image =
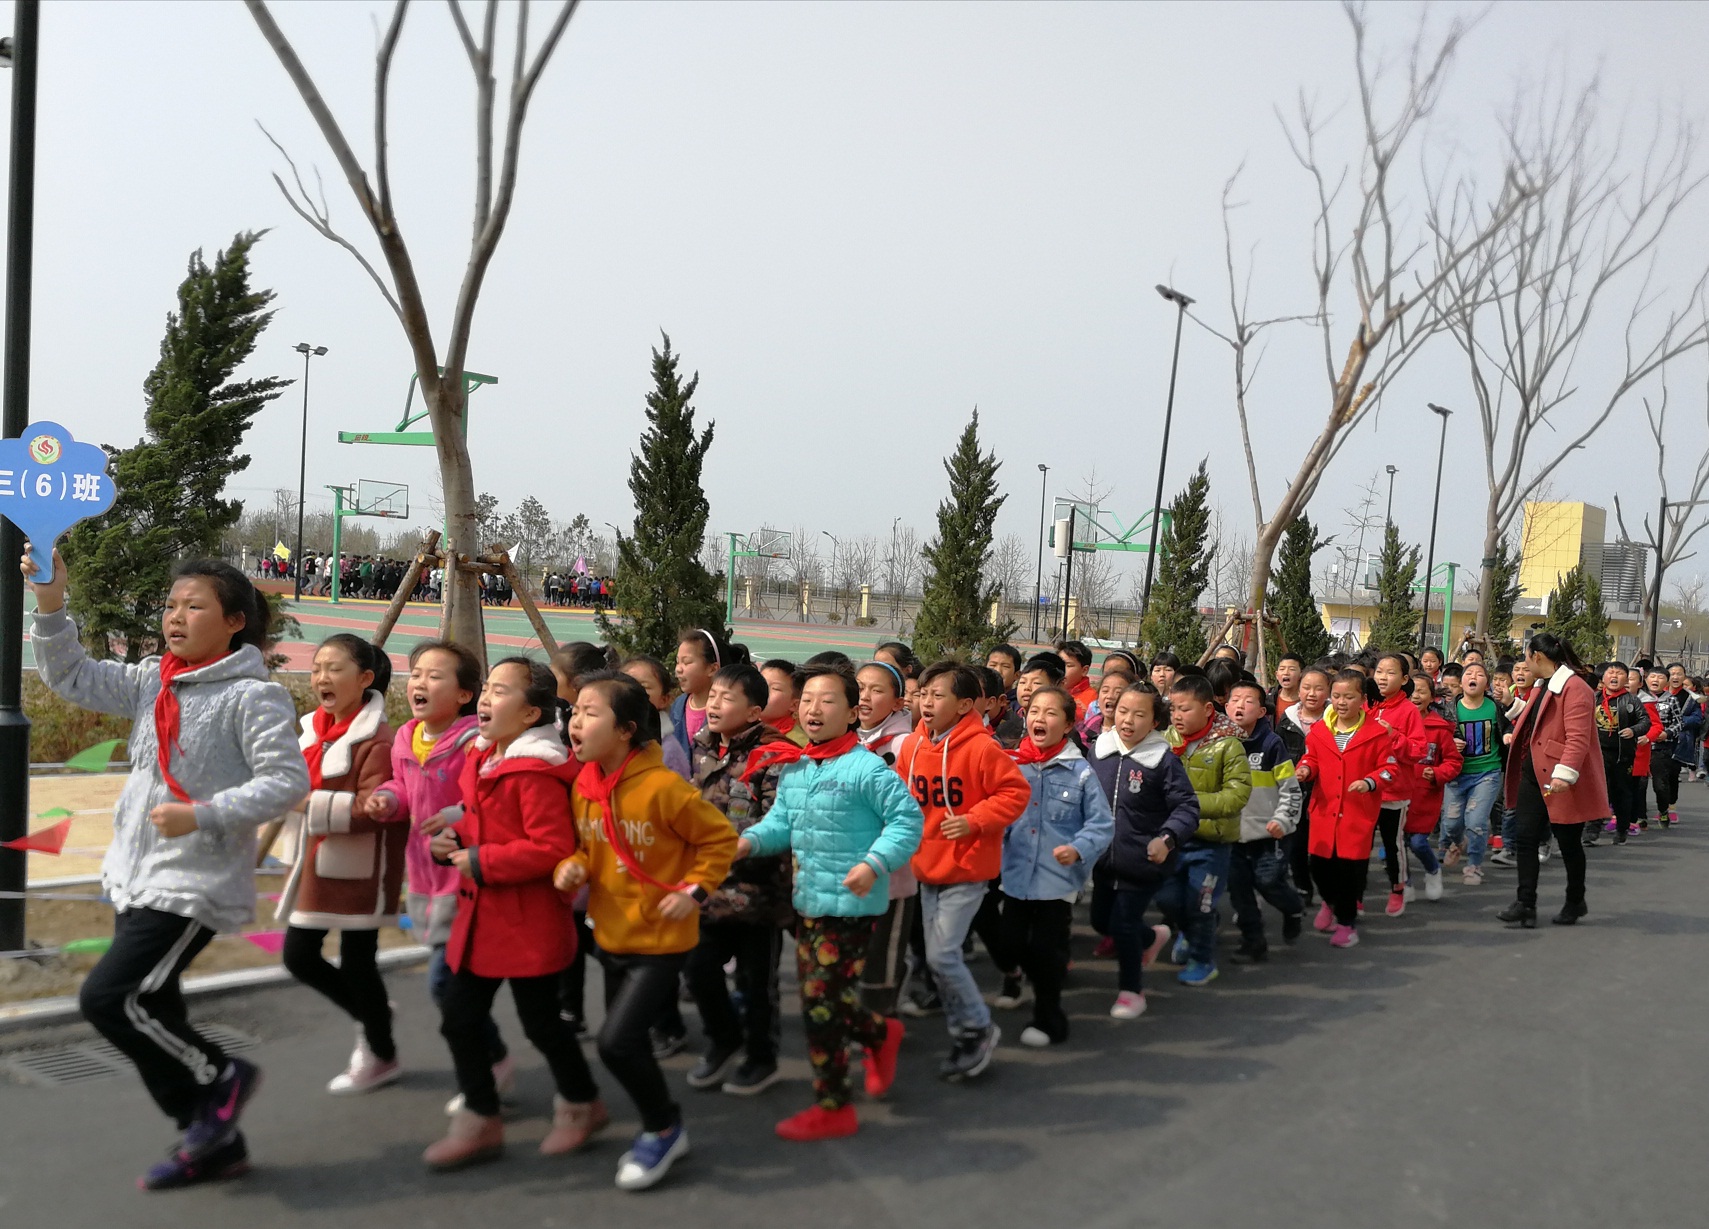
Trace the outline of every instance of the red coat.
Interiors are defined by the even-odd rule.
[[[1611,812],[1601,751],[1595,722],[1596,696],[1589,685],[1563,665],[1549,681],[1534,684],[1514,725],[1513,743],[1516,747],[1530,730],[1529,752],[1539,785],[1556,778],[1571,783],[1570,789],[1544,796],[1551,824],[1568,825],[1605,819]],[[1504,802],[1509,809],[1516,809],[1521,779],[1521,764],[1511,763],[1505,777]]]
[[[576,842],[569,789],[580,766],[568,758],[554,730],[544,727],[529,731],[511,745],[504,759],[482,772],[492,755],[489,748],[469,754],[461,779],[466,814],[451,828],[471,852],[470,872],[460,880],[458,909],[446,952],[449,968],[490,978],[533,977],[554,974],[566,968],[575,956],[576,940],[572,902],[552,886],[552,875],[557,864],[575,852]]]
[[[1463,766],[1463,756],[1455,744],[1455,726],[1433,708],[1421,717],[1427,741],[1425,753],[1413,772],[1414,792],[1405,823],[1405,832],[1427,834],[1433,831],[1440,818],[1445,784],[1459,775]],[[1426,766],[1434,769],[1434,782],[1427,781],[1422,774]]]
[[[1337,745],[1328,718],[1314,723],[1306,734],[1306,746],[1297,775],[1311,783],[1309,854],[1362,861],[1369,859],[1384,790],[1404,775],[1394,756],[1392,736],[1369,713],[1342,751]],[[1371,793],[1348,793],[1348,785],[1362,779],[1374,779],[1380,788]]]
[[[1650,774],[1653,748],[1661,741],[1664,735],[1664,728],[1659,717],[1658,707],[1653,698],[1643,702],[1650,724],[1643,736],[1649,741],[1642,742],[1636,747],[1631,772],[1634,777],[1647,778]],[[1640,699],[1644,699],[1641,692]]]
[[[1382,803],[1395,804],[1411,801],[1414,791],[1417,764],[1423,758],[1427,743],[1423,721],[1416,706],[1411,701],[1409,687],[1403,689],[1374,707],[1370,715],[1387,723],[1392,731],[1391,736],[1395,758],[1401,770],[1382,790]]]

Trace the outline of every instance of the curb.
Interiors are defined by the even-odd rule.
[[[0,1034],[29,1027],[50,1026],[82,1020],[76,996],[60,996],[28,1002],[0,1005]],[[186,979],[183,983],[183,993],[190,997],[209,996],[288,982],[294,979],[280,964]],[[432,952],[428,946],[417,945],[383,950],[378,955],[377,963],[381,970],[409,967],[426,962]]]

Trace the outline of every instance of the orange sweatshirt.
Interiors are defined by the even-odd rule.
[[[918,881],[932,885],[990,881],[1000,876],[1004,831],[1023,814],[1031,801],[1031,789],[1024,775],[971,711],[936,744],[924,722],[902,741],[895,764],[925,815],[923,840],[910,865]],[[966,819],[973,827],[968,837],[948,839],[941,834],[943,821],[953,815]]]
[[[637,861],[650,877],[666,885],[702,886],[709,894],[720,888],[735,854],[737,834],[727,817],[701,798],[697,788],[665,766],[659,745],[651,744],[633,758],[617,783],[610,803],[613,815]],[[608,841],[599,807],[576,791],[570,799],[579,845],[573,859],[587,868],[590,887],[588,910],[601,949],[618,954],[664,955],[688,951],[698,944],[698,912],[677,923],[662,919],[657,910],[663,895],[657,888],[630,877]]]

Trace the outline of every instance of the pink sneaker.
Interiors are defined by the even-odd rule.
[[[1107,959],[1115,956],[1115,947],[1114,940],[1109,937],[1102,937],[1093,949],[1092,957],[1096,959]]]
[[[1406,898],[1404,889],[1391,890],[1385,912],[1389,917],[1399,917],[1405,912]]]
[[[1172,933],[1169,926],[1159,924],[1153,926],[1153,937],[1152,941],[1145,950],[1142,957],[1142,968],[1151,966],[1160,950],[1168,943]]]
[[[1329,932],[1335,927],[1333,908],[1326,902],[1321,904],[1313,924],[1316,930],[1322,932]]]
[[[1133,1020],[1145,1013],[1147,1005],[1143,993],[1128,992],[1124,991],[1119,993],[1109,1013],[1112,1018],[1120,1020]]]
[[[1332,946],[1339,948],[1347,948],[1357,945],[1359,941],[1358,933],[1354,927],[1337,925],[1330,941]]]

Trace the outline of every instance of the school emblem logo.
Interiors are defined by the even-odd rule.
[[[28,445],[29,454],[38,464],[49,465],[59,460],[63,450],[60,441],[52,435],[44,434],[32,438]]]

